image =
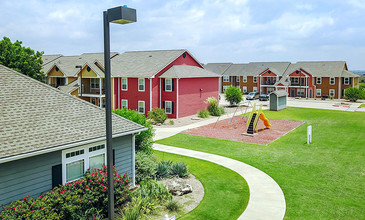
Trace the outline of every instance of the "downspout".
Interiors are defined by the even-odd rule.
[[[101,109],[102,105],[102,81],[100,77],[99,79],[99,106]]]
[[[133,188],[137,187],[135,185],[135,172],[136,174],[135,167],[135,134],[132,134],[132,186]]]
[[[163,107],[161,105],[161,78],[158,80],[160,80],[159,87],[159,94],[160,98],[159,96],[159,100],[160,104],[159,102],[159,108]]]
[[[341,99],[341,91],[342,93],[341,88],[341,77],[338,77],[338,99]]]
[[[120,78],[118,78],[117,82],[118,84],[118,88],[117,86],[118,90],[118,103],[117,101],[119,110],[120,108]]]
[[[177,83],[176,83],[177,85],[176,88],[177,86],[176,91],[176,119],[178,119],[179,105],[179,78],[177,78]]]
[[[150,111],[152,111],[152,78],[149,79],[150,83]]]

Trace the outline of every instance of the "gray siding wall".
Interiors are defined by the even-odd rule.
[[[0,164],[0,204],[6,204],[12,201],[23,198],[28,195],[32,197],[38,196],[42,193],[49,191],[52,187],[52,166],[57,165],[62,163],[61,155],[61,151],[56,151],[58,152],[54,152],[32,157]]]
[[[122,174],[127,173],[131,178],[132,176],[132,135],[128,135],[126,136],[115,138],[113,140],[113,148],[115,152],[115,166],[119,174]]]

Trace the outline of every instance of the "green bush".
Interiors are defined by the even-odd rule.
[[[154,161],[151,155],[144,152],[137,152],[135,158],[135,168],[136,174],[135,178],[137,183],[141,182],[143,180],[149,180],[154,178],[156,172],[155,168],[156,166]]]
[[[176,200],[171,200],[167,202],[166,207],[169,211],[176,211],[174,212],[178,211],[180,207],[179,206],[179,205]]]
[[[171,167],[171,174],[175,176],[182,177],[180,178],[187,177],[189,174],[186,164],[184,162],[178,162],[174,164]]]
[[[359,87],[360,90],[365,91],[365,84],[360,84]]]
[[[133,110],[129,110],[126,108],[122,108],[124,109],[117,109],[113,112],[123,117],[139,124],[147,128],[147,130],[142,132],[138,135],[135,136],[135,141],[136,151],[143,151],[149,154],[152,154],[152,147],[154,132],[153,127],[151,121],[147,120],[147,119],[144,114],[139,114],[137,111]]]
[[[143,207],[142,206],[142,202],[140,197],[136,198],[132,198],[132,201],[125,207],[121,213],[122,217],[122,220],[136,220],[143,219],[144,215],[143,210],[142,212]]]
[[[172,161],[159,161],[161,162],[157,163],[156,170],[156,177],[160,179],[166,178],[170,176],[170,171],[172,163]]]
[[[140,183],[140,188],[137,190],[133,192],[132,197],[137,197],[148,198],[152,200],[155,200],[159,202],[167,201],[172,199],[172,195],[171,195],[166,187],[162,184],[158,184],[156,180],[151,180],[149,181],[145,180]]]
[[[199,115],[197,116],[201,118],[205,118],[209,117],[209,111],[207,110],[199,110],[197,114]]]
[[[164,109],[158,108],[156,107],[151,110],[153,111],[149,111],[148,114],[148,118],[152,120],[155,124],[159,123],[163,124],[166,120],[168,117],[165,112]]]
[[[242,93],[239,88],[233,86],[229,86],[225,91],[225,99],[229,102],[231,106],[233,105],[237,105],[239,103],[243,100]]]
[[[218,104],[217,99],[214,97],[210,97],[204,102],[207,104],[208,104],[207,110],[209,111],[210,115],[215,116],[219,116],[223,114],[224,114],[224,109],[223,107],[219,107]]]
[[[0,214],[0,219],[78,219],[101,218],[107,215],[108,204],[107,193],[108,192],[107,183],[106,167],[103,168],[90,170],[85,173],[84,178],[78,180],[53,189],[53,190],[36,198],[32,198],[26,197],[22,200],[14,201],[9,205],[2,208],[4,209]],[[119,206],[125,203],[129,198],[129,190],[130,178],[125,174],[120,176],[114,169],[114,185],[115,205]]]
[[[169,124],[172,125],[174,125],[174,121],[173,120],[169,120]]]
[[[345,90],[345,98],[353,102],[355,102],[359,99],[365,99],[365,91],[355,88],[351,87],[346,89]]]

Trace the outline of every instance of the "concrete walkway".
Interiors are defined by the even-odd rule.
[[[236,172],[244,178],[248,184],[250,195],[247,207],[238,219],[251,219],[249,220],[261,219],[280,220],[284,218],[286,207],[285,197],[279,185],[269,176],[263,172],[247,164],[229,158],[207,153],[174,147],[158,144],[154,144],[153,148],[156,150],[177,154],[209,161],[223,166]]]

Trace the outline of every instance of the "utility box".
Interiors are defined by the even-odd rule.
[[[270,110],[273,111],[280,111],[278,110],[286,109],[287,103],[287,97],[288,93],[284,90],[278,90],[271,93],[270,92],[269,98]]]

